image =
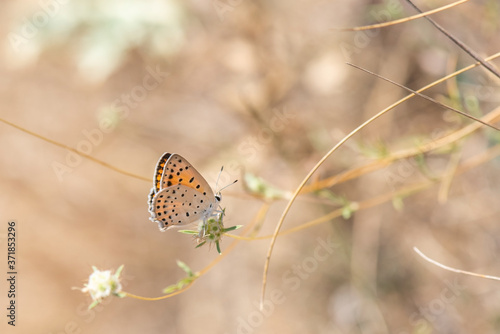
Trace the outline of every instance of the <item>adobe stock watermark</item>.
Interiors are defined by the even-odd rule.
[[[397,190],[401,186],[411,177],[417,173],[422,167],[416,159],[412,158],[406,158],[399,160],[387,168],[385,172],[385,179],[387,183],[393,190]],[[428,149],[430,151],[436,148],[438,144],[437,141],[442,138],[445,133],[442,129],[437,129],[431,133],[431,138],[432,138],[430,143],[425,145]]]
[[[229,13],[233,12],[243,1],[244,0],[211,0],[211,2],[212,6],[217,14],[219,19],[222,23],[226,18],[226,14]]]
[[[82,155],[91,155],[95,147],[99,146],[103,141],[104,135],[113,131],[117,120],[120,121],[127,118],[132,110],[138,107],[140,102],[144,101],[147,97],[149,93],[161,85],[169,74],[168,72],[162,72],[158,65],[154,68],[150,67],[146,67],[146,72],[141,83],[131,88],[130,92],[121,94],[121,96],[113,101],[110,107],[114,112],[113,117],[104,118],[100,120],[98,127],[90,130],[86,129],[82,130],[83,139],[78,142],[75,149],[78,153],[68,150],[67,151],[64,162],[53,161],[51,165],[58,180],[62,182],[65,175],[71,172],[82,163],[83,159]]]
[[[299,264],[295,264],[288,270],[283,273],[282,278],[282,283],[280,288],[275,288],[269,291],[267,299],[264,300],[262,310],[260,310],[260,303],[256,301],[253,302],[255,310],[244,316],[237,317],[237,323],[236,334],[253,334],[264,322],[268,318],[274,313],[277,305],[281,305],[286,302],[288,294],[299,289],[304,281],[305,281],[318,269],[320,264],[329,258],[339,246],[331,240],[331,236],[326,239],[317,238],[317,243],[312,255],[304,258]]]
[[[48,24],[60,11],[62,6],[68,3],[68,0],[39,0],[38,3],[40,8],[36,11],[28,18],[23,18],[20,27],[17,32],[11,32],[6,36],[12,48],[17,52],[21,51],[23,46],[29,43],[30,40],[36,37],[40,30]]]
[[[348,61],[352,61],[353,56],[358,54],[370,44],[372,39],[380,33],[380,29],[372,29],[370,30],[363,30],[355,32],[352,43],[343,42],[339,45],[344,58]],[[386,4],[385,8],[378,10],[371,10],[369,14],[375,21],[381,23],[390,21],[401,14],[402,10],[402,6],[399,0],[391,0],[384,2]]]
[[[275,138],[276,134],[284,130],[289,123],[296,117],[296,113],[291,111],[285,105],[283,108],[277,109],[276,108],[272,110],[272,116],[269,121],[268,126],[260,128],[256,135],[250,136],[238,145],[238,152],[243,156],[246,161],[251,161],[255,159],[258,152],[265,146],[269,145]]]
[[[282,108],[276,108],[272,109],[272,114],[267,125],[261,128],[253,135],[247,137],[238,145],[237,150],[241,157],[240,162],[236,160],[232,160],[228,163],[224,165],[224,173],[220,175],[220,184],[228,184],[241,175],[243,168],[240,163],[243,160],[247,162],[253,161],[264,147],[272,143],[275,139],[277,134],[285,129],[297,115],[287,107],[283,106]]]
[[[446,286],[441,291],[438,297],[434,298],[423,307],[418,307],[418,311],[411,314],[409,318],[409,323],[413,328],[408,331],[399,331],[398,334],[408,334],[417,332],[422,333],[428,333],[433,332],[433,328],[438,330],[445,330],[445,328],[441,328],[444,324],[438,321],[440,316],[442,316],[447,310],[462,294],[466,287],[463,285],[459,284],[457,276],[452,283],[447,280],[443,281]]]
[[[478,79],[479,85],[475,86],[473,97],[474,95],[479,101],[488,102],[498,103],[500,100],[500,92],[498,86],[491,86],[491,82],[488,78],[484,73],[480,73]]]

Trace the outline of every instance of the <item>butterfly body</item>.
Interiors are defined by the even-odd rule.
[[[215,195],[211,188],[206,181],[187,160],[177,154],[165,153],[158,162],[155,171],[154,184],[149,195],[148,203],[149,203],[150,220],[157,223],[162,232],[174,226],[185,226],[200,220],[205,222],[210,218],[215,216],[219,213],[218,209],[221,199],[220,194]]]

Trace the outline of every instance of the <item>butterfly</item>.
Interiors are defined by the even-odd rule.
[[[218,208],[221,201],[221,195],[219,191],[216,195],[207,182],[199,172],[184,158],[178,154],[168,153],[164,153],[157,163],[154,176],[154,183],[148,198],[149,210],[151,215],[150,220],[157,223],[160,230],[165,231],[174,226],[185,226],[200,220],[205,224],[208,219],[215,217],[221,212]]]

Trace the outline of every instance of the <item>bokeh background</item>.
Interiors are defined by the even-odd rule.
[[[451,180],[447,201],[438,201],[439,183],[404,199],[391,201],[278,238],[271,263],[266,309],[258,311],[263,265],[270,240],[242,241],[227,256],[183,294],[157,302],[111,298],[89,312],[90,298],[71,287],[82,287],[94,265],[101,269],[115,269],[123,263],[125,291],[152,298],[185,275],[175,264],[180,259],[197,272],[219,256],[214,249],[198,248],[190,237],[170,230],[163,234],[148,220],[147,201],[155,164],[163,152],[177,152],[189,160],[213,185],[222,164],[225,168],[220,184],[241,181],[223,192],[226,226],[251,224],[263,202],[244,188],[244,174],[253,173],[286,194],[293,191],[311,168],[335,144],[358,125],[407,93],[345,64],[350,61],[416,89],[474,61],[423,19],[378,30],[345,33],[337,29],[396,19],[416,14],[406,3],[397,1],[249,1],[239,0],[179,1],[171,0],[123,1],[5,1],[0,4],[0,33],[2,40],[0,75],[1,118],[57,142],[81,150],[102,161],[151,181],[134,178],[85,159],[4,123],[0,124],[1,253],[6,254],[7,220],[17,221],[18,315],[15,329],[6,324],[7,287],[2,277],[2,333],[314,333],[497,333],[500,329],[500,283],[452,274],[423,261],[411,250],[414,245],[441,262],[470,271],[499,275],[499,160],[493,159]],[[388,167],[327,189],[330,198],[324,192],[300,196],[286,219],[284,229],[299,226],[339,207],[339,199],[358,202],[427,179],[498,143],[498,136],[492,130],[481,130],[440,152],[426,155],[423,169],[414,159],[398,161]],[[472,122],[421,99],[412,99],[367,127],[327,160],[315,176],[316,181],[360,166],[398,149],[411,148]],[[432,17],[482,55],[497,53],[500,45],[500,10],[497,0],[471,1]],[[429,95],[479,116],[494,109],[500,101],[498,80],[480,68],[430,90]],[[257,235],[269,235],[274,229],[286,201],[274,200]],[[442,1],[417,1],[424,11],[446,4]],[[233,240],[225,238],[222,243],[223,252]],[[6,272],[6,255],[1,255],[2,270]]]

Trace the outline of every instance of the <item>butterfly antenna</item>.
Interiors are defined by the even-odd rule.
[[[219,188],[218,187],[218,183],[221,175],[223,171],[223,166],[222,166],[216,181],[216,184],[215,189]]]
[[[236,183],[238,180],[236,180],[231,183],[225,186],[221,189],[220,188],[219,193],[226,188]]]
[[[231,183],[227,185],[220,189],[221,190],[216,191],[216,193],[220,193],[221,191],[237,182],[239,180],[236,180]],[[223,171],[223,166],[222,166],[217,179],[215,189],[219,188],[218,187],[218,183],[221,175]]]

